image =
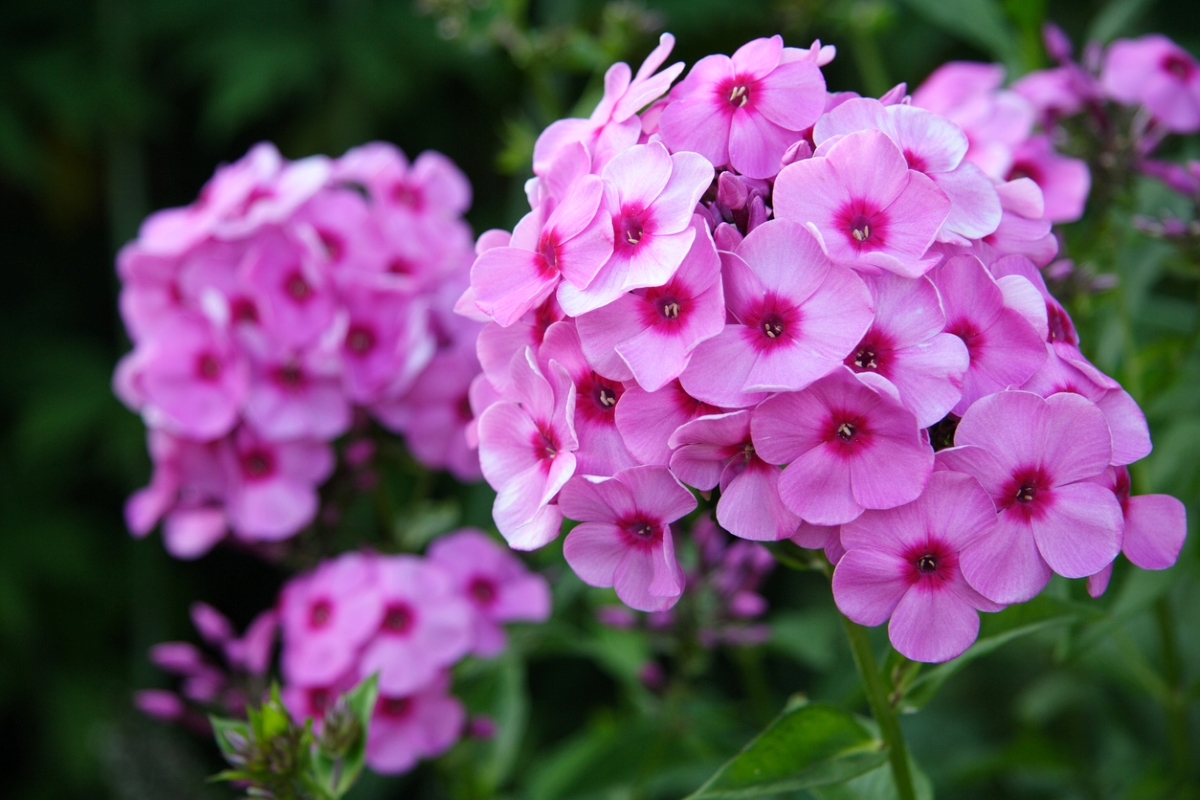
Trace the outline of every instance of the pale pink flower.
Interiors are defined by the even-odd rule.
[[[1169,568],[1175,564],[1181,551],[1187,532],[1186,510],[1182,502],[1172,496],[1159,494],[1130,496],[1130,478],[1128,470],[1122,466],[1108,468],[1091,480],[1111,490],[1121,504],[1124,520],[1122,551],[1131,562],[1142,569],[1157,570]]]
[[[976,478],[992,498],[1000,515],[996,530],[972,544],[962,555],[962,570],[973,587],[997,603],[1023,602],[1038,594],[1054,572],[1072,578],[1091,576],[1112,561],[1120,549],[1123,523],[1120,506],[1111,491],[1089,481],[1108,467],[1113,449],[1103,413],[1094,404],[1077,394],[1059,393],[1045,399],[1024,391],[1003,391],[981,399],[968,409],[956,429],[953,448],[938,452],[938,468],[964,472]]]
[[[404,696],[419,690],[434,680],[442,669],[451,666],[471,649],[474,631],[472,610],[458,591],[452,576],[434,563],[415,556],[400,555],[376,558],[373,590],[382,604],[383,611],[373,638],[366,644],[357,663],[360,674],[366,676],[377,673],[380,693],[387,696]]]
[[[871,372],[888,380],[895,386],[904,405],[912,411],[921,427],[928,427],[943,418],[960,400],[969,360],[967,348],[957,336],[945,332],[945,316],[937,290],[927,278],[907,279],[890,273],[866,279],[871,292],[875,313],[871,327],[843,362],[856,373]]]
[[[951,204],[945,193],[926,175],[909,168],[901,149],[882,131],[866,130],[844,135],[825,155],[790,164],[778,174],[773,196],[776,218],[802,223],[812,231],[831,260],[871,272],[887,270],[909,277],[919,277],[937,261],[926,254],[950,212]]]
[[[698,214],[693,220],[695,239],[675,274],[663,286],[640,290],[620,296],[610,304],[579,316],[576,323],[584,353],[597,372],[609,379],[628,382],[634,380],[647,391],[654,392],[675,378],[685,369],[696,346],[724,330],[725,306],[721,280],[721,263],[711,236]]]
[[[576,469],[577,440],[574,426],[576,398],[575,385],[562,366],[549,364],[548,379],[539,367],[532,348],[513,357],[511,369],[514,400],[504,400],[490,405],[479,417],[478,431],[481,468],[484,476],[497,494],[492,513],[498,529],[512,547],[525,550],[540,548],[557,536],[563,515],[552,501]]]
[[[751,431],[756,454],[769,464],[787,465],[779,481],[779,491],[786,506],[806,521],[819,525],[840,525],[857,517],[866,509],[888,509],[914,500],[922,492],[933,466],[933,451],[910,411],[903,407],[887,387],[879,387],[871,374],[859,376],[842,366],[801,392],[780,393],[766,400],[752,412]]]
[[[297,440],[285,442],[271,442],[260,437],[244,425],[236,431],[223,454],[230,484],[226,498],[226,510],[230,526],[236,535],[246,540],[275,541],[292,536],[315,518],[319,503],[317,488],[333,471],[335,459],[330,445],[320,440]]]
[[[809,232],[793,221],[776,220],[760,225],[743,240],[734,253],[722,253],[726,307],[732,319],[722,333],[699,344],[680,380],[689,394],[705,402],[731,408],[751,406],[762,399],[764,392],[798,390],[836,369],[869,327],[872,315],[870,293],[861,279],[849,269],[832,264]]]
[[[719,485],[721,492],[716,511],[717,522],[725,529],[740,538],[763,541],[775,541],[793,536],[801,520],[784,505],[778,490],[779,468],[762,460],[755,452],[750,430],[751,412],[742,410],[719,415],[701,417],[678,428],[671,436],[669,442],[674,451],[670,461],[670,469],[682,482],[701,490],[710,491]]]
[[[253,364],[253,376],[243,410],[244,420],[265,438],[277,441],[305,438],[331,440],[347,432],[351,422],[351,407],[343,391],[338,359],[332,352],[310,351],[276,353]]]
[[[415,297],[400,289],[385,276],[347,273],[340,282],[339,293],[347,315],[340,336],[345,391],[349,399],[359,404],[371,404],[406,391],[434,354],[436,344],[429,325],[429,303],[427,298]]]
[[[720,413],[721,409],[698,401],[687,393],[678,380],[673,380],[655,392],[647,392],[635,383],[627,387],[615,411],[615,422],[627,449],[640,463],[667,466],[671,457],[671,450],[668,444],[669,437],[680,426],[701,416]]]
[[[514,621],[543,622],[549,617],[551,610],[550,588],[545,578],[529,571],[520,560],[481,531],[470,527],[438,537],[429,548],[428,555],[430,562],[439,566],[450,576],[457,590],[473,609],[473,639],[472,652],[482,656],[496,656],[506,647],[507,639],[502,623]]]
[[[839,610],[858,624],[876,626],[890,618],[889,639],[902,655],[915,661],[944,662],[959,655],[976,640],[979,627],[977,610],[997,611],[1003,608],[975,591],[963,576],[960,564],[961,552],[996,527],[996,512],[990,497],[972,477],[956,473],[940,472],[932,475],[924,493],[912,503],[884,511],[869,511],[841,528],[840,536],[847,553],[838,561],[831,584]]]
[[[1108,47],[1100,81],[1107,95],[1121,103],[1143,105],[1167,130],[1177,133],[1190,133],[1200,130],[1200,65],[1192,55],[1163,35],[1151,34],[1133,40],[1125,39],[1115,41]]]
[[[703,193],[711,184],[714,172],[712,165],[696,154],[689,152],[670,154],[660,142],[630,147],[611,160],[603,170],[605,216],[611,216],[611,256],[589,277],[576,279],[564,272],[565,281],[558,287],[558,302],[569,315],[577,316],[608,304],[625,292],[665,284],[676,271],[691,246],[695,233],[691,226],[693,213]]]
[[[662,138],[673,151],[695,151],[717,167],[729,165],[739,173],[755,178],[771,178],[779,171],[783,154],[820,115],[825,101],[825,81],[815,62],[806,58],[784,60],[785,50],[781,36],[753,40],[737,50],[732,57],[712,55],[699,60],[672,93],[658,123]]]
[[[621,471],[611,478],[580,476],[572,479],[564,488],[559,502],[565,515],[581,522],[568,535],[564,543],[564,557],[579,577],[589,585],[615,588],[618,598],[631,607],[642,611],[663,611],[675,605],[684,590],[685,578],[675,556],[670,523],[696,509],[696,499],[664,467],[642,466]]]
[[[1042,189],[1044,204],[1043,218],[1054,223],[1073,222],[1081,217],[1091,187],[1090,174],[1086,163],[1082,160],[1063,156],[1056,152],[1048,135],[1042,134],[1031,137],[1014,150],[1012,167],[1006,177],[1009,181],[1024,177],[1032,179]]]

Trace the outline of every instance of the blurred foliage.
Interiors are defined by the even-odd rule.
[[[191,637],[185,609],[196,598],[215,604],[243,625],[272,600],[284,574],[251,555],[226,547],[193,564],[170,560],[157,540],[133,541],[120,521],[122,499],[149,477],[141,424],[108,391],[111,367],[127,346],[116,311],[112,255],[150,209],[189,202],[217,163],[235,159],[258,139],[274,139],[287,156],[334,153],[375,137],[394,141],[411,154],[433,147],[456,159],[474,182],[476,230],[515,222],[536,132],[557,117],[588,112],[612,60],[640,61],[664,28],[679,37],[675,56],[687,62],[778,31],[797,46],[816,38],[839,45],[839,58],[825,70],[830,87],[880,93],[902,79],[915,87],[938,63],[957,58],[1002,60],[1014,75],[1044,64],[1038,33],[1044,18],[1058,20],[1078,43],[1159,30],[1200,51],[1200,21],[1193,0],[659,0],[642,3],[592,0],[10,0],[0,30],[0,230],[7,280],[0,308],[0,422],[0,796],[22,800],[213,798],[230,794],[203,781],[221,765],[214,746],[135,715],[130,691],[162,682],[144,656],[154,641]],[[473,711],[498,722],[495,738],[466,740],[443,759],[397,781],[365,775],[353,797],[671,798],[692,793],[798,693],[846,708],[865,708],[823,577],[780,569],[768,584],[773,636],[762,646],[691,653],[663,650],[646,632],[598,626],[591,609],[608,595],[580,585],[553,546],[533,558],[556,579],[556,619],[518,632],[504,658],[463,663],[455,683]],[[988,618],[969,665],[916,671],[892,658],[889,678],[921,712],[903,719],[914,758],[942,797],[1003,798],[1195,797],[1200,759],[1200,587],[1194,534],[1178,567],[1146,574],[1120,563],[1107,597],[1088,602],[1081,586],[1057,579],[1038,603]],[[1200,260],[1197,253],[1153,239],[1130,225],[1131,214],[1191,216],[1196,211],[1152,181],[1137,178],[1113,187],[1086,221],[1066,228],[1066,250],[1082,274],[1116,274],[1119,288],[1070,300],[1090,356],[1124,383],[1147,410],[1158,447],[1134,472],[1136,492],[1172,491],[1200,510]],[[420,513],[383,509],[385,533],[410,548],[454,524],[487,520],[487,488],[455,489],[442,477],[422,487],[400,472],[383,478]],[[879,797],[879,774],[872,772],[822,797]],[[647,663],[666,667],[667,682],[647,681]],[[381,510],[367,508],[361,524],[372,527]]]

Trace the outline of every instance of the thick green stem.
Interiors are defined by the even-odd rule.
[[[843,625],[872,711],[888,749],[890,763],[899,800],[916,800],[906,747],[896,713],[889,701],[887,691],[865,628],[842,616]]]

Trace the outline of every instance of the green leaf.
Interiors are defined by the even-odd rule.
[[[819,800],[899,800],[890,764],[883,765],[843,783],[818,787],[814,787],[810,792]],[[919,768],[910,755],[909,764],[917,800],[933,800],[934,794],[931,781]]]
[[[978,47],[1011,67],[1016,66],[1019,60],[1019,49],[1017,41],[1000,5],[992,0],[904,0],[905,4],[939,28]]]
[[[1111,0],[1094,18],[1085,37],[1088,41],[1097,41],[1101,43],[1106,43],[1123,33],[1128,31],[1151,3],[1150,0]]]
[[[915,679],[898,706],[901,712],[915,711],[930,701],[945,681],[972,661],[997,649],[1012,640],[1055,626],[1068,624],[1085,618],[1102,616],[1103,612],[1090,607],[1061,600],[1043,594],[1026,603],[1012,606],[1000,612],[983,616],[979,638],[970,648],[957,658],[934,667]]]
[[[237,764],[242,757],[238,747],[228,739],[228,735],[232,732],[244,742],[252,741],[252,734],[249,723],[241,721],[213,716],[209,717],[213,729],[216,742],[223,756],[232,764]]]
[[[318,747],[312,762],[313,781],[325,792],[336,798],[343,796],[355,783],[364,765],[366,744],[370,721],[378,694],[377,673],[361,682],[342,696],[334,706],[332,714],[341,718],[331,721],[330,715],[326,715],[326,729],[317,740]],[[328,751],[330,736],[341,741],[336,742],[336,752]],[[353,720],[346,720],[345,711],[349,711]],[[341,727],[341,731],[330,730],[331,725]]]
[[[775,721],[736,756],[720,768],[689,800],[710,800],[760,797],[841,782],[870,771],[886,761],[887,755],[882,743],[852,713],[833,706],[800,702],[789,706]]]

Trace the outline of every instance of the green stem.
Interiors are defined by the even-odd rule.
[[[889,758],[899,800],[916,800],[906,747],[896,713],[888,699],[888,692],[881,675],[868,636],[867,629],[841,616],[846,635],[870,705],[884,741],[888,748]]]

